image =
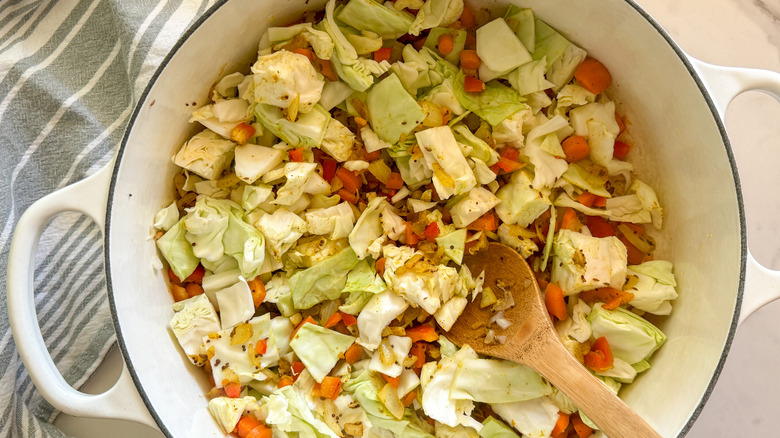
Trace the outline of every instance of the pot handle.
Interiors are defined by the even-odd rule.
[[[738,95],[747,91],[757,90],[766,92],[780,102],[780,73],[767,70],[719,66],[703,62],[688,55],[689,60],[703,81],[709,93],[722,120],[723,121],[728,104]],[[762,266],[752,255],[748,249],[744,292],[739,321],[739,325],[755,311],[768,303],[780,298],[780,271],[775,271]]]
[[[56,214],[67,211],[79,211],[90,217],[104,233],[107,195],[113,168],[113,161],[95,174],[81,181],[54,192],[33,203],[20,218],[15,230],[8,259],[7,292],[7,302],[11,328],[18,352],[32,381],[45,399],[62,412],[77,416],[131,420],[157,429],[157,426],[136,389],[126,365],[114,386],[101,394],[86,394],[75,389],[64,379],[51,358],[41,333],[35,308],[33,285],[33,276],[36,252],[43,229]]]

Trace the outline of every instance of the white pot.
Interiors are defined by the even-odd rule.
[[[39,391],[57,408],[72,415],[133,420],[156,427],[169,436],[224,436],[207,413],[205,393],[209,388],[204,372],[191,366],[166,326],[172,312],[163,274],[152,267],[156,247],[148,237],[155,212],[172,201],[173,152],[198,128],[187,123],[194,102],[205,104],[209,87],[226,72],[247,69],[256,54],[257,43],[268,24],[284,24],[299,16],[301,8],[320,9],[324,2],[229,0],[212,8],[193,30],[189,31],[166,59],[138,104],[115,162],[91,177],[39,200],[22,216],[15,232],[8,269],[8,306],[19,353]],[[780,295],[780,274],[760,267],[748,252],[744,213],[736,167],[723,124],[724,108],[736,94],[752,89],[764,89],[780,99],[780,74],[765,71],[714,67],[686,56],[651,17],[630,0],[528,0],[520,2],[607,65],[614,77],[614,98],[629,121],[636,148],[631,154],[639,175],[656,189],[665,209],[665,228],[659,236],[657,257],[673,261],[680,295],[674,303],[674,313],[659,325],[669,340],[653,357],[653,367],[620,393],[627,402],[665,437],[682,436],[694,421],[714,385],[739,322],[757,308]],[[104,394],[88,395],[74,390],[62,379],[45,348],[34,314],[32,279],[35,248],[42,229],[53,215],[66,209],[85,212],[104,228],[107,283],[117,336],[127,366],[116,386]],[[507,2],[473,1],[493,8]]]

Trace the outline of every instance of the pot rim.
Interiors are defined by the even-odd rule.
[[[687,56],[674,40],[652,16],[633,0],[622,0],[649,23],[666,42],[678,57],[694,81],[706,103],[722,138],[735,187],[740,227],[740,273],[735,307],[723,350],[712,377],[695,409],[678,435],[682,438],[689,431],[700,414],[713,391],[723,368],[734,338],[739,319],[744,290],[748,252],[745,211],[740,180],[731,144],[724,123],[702,79],[697,73]],[[229,0],[217,0],[217,2],[202,14],[180,37],[159,65],[141,94],[131,115],[116,154],[116,158],[108,190],[104,237],[104,262],[109,305],[118,346],[137,391],[160,430],[167,437],[174,437],[153,407],[143,387],[134,367],[118,320],[111,279],[111,263],[109,258],[111,217],[115,187],[120,164],[136,119],[156,81],[182,46],[196,30]]]

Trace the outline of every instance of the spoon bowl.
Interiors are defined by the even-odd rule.
[[[484,288],[489,287],[504,304],[504,317],[512,323],[505,329],[495,328],[497,335],[505,337],[505,343],[494,342],[485,343],[485,325],[494,314],[492,306],[481,308],[479,300],[471,301],[446,336],[457,345],[468,345],[481,354],[524,364],[534,369],[570,398],[578,408],[608,436],[614,438],[640,438],[661,437],[656,431],[568,352],[559,340],[543,301],[542,294],[531,267],[516,251],[502,244],[491,242],[487,248],[475,254],[465,254],[464,263],[474,273],[485,272]]]

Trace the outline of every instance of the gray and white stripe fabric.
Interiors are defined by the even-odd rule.
[[[9,327],[5,288],[10,242],[15,225],[26,208],[45,195],[88,176],[107,164],[115,153],[135,103],[165,56],[184,32],[218,0],[0,0],[0,255],[0,437],[59,437],[64,435],[50,424],[58,412],[39,395],[21,363]],[[102,237],[99,228],[83,215],[66,212],[53,220],[42,236],[35,266],[35,299],[41,330],[56,364],[67,381],[77,387],[89,377],[115,340],[109,312],[102,259]]]

